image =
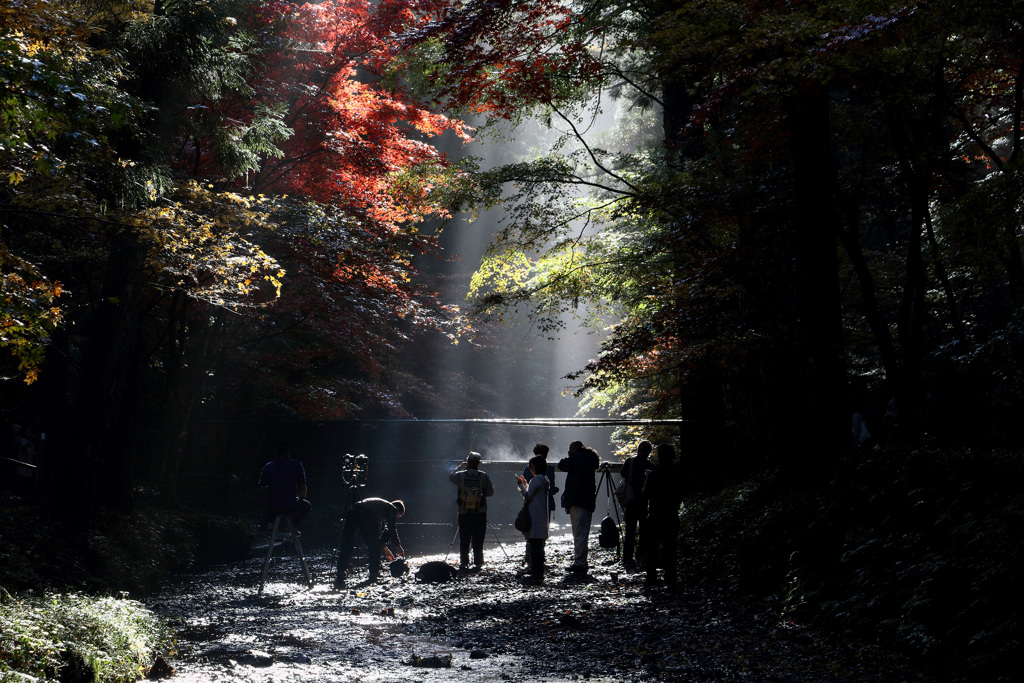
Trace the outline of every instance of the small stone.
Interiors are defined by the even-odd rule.
[[[150,680],[157,680],[173,676],[175,672],[173,668],[166,661],[163,657],[158,656],[146,674],[146,678]]]
[[[263,651],[253,650],[240,657],[240,663],[250,666],[263,667],[268,667],[272,665],[274,661],[272,655]]]

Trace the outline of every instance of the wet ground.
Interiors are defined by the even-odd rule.
[[[542,586],[527,586],[517,577],[524,543],[488,541],[483,571],[443,584],[421,584],[411,575],[366,585],[365,561],[350,572],[351,587],[331,589],[334,572],[332,550],[310,551],[314,588],[304,587],[301,568],[288,543],[277,547],[263,595],[258,595],[263,554],[243,563],[221,566],[184,578],[148,603],[178,630],[178,652],[169,659],[179,681],[227,682],[332,681],[386,682],[459,680],[476,681],[726,681],[795,683],[799,681],[936,681],[881,647],[854,642],[782,620],[769,602],[727,600],[699,587],[644,587],[644,574],[625,572],[611,550],[597,548],[597,530],[592,534],[591,571],[586,580],[571,579],[566,571],[572,556],[571,539],[564,535],[548,541],[548,577]],[[426,561],[446,559],[445,554],[409,557],[413,572]],[[457,546],[447,563],[457,565]]]

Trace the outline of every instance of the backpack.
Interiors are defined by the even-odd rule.
[[[600,526],[599,545],[603,548],[619,548],[619,530],[617,525],[612,517],[606,516],[602,521]]]
[[[631,483],[633,466],[635,461],[631,458],[626,461],[620,472],[621,479],[619,484],[615,487],[614,492],[619,503],[623,506],[625,506],[636,498],[636,493]]]
[[[477,471],[469,471],[464,475],[460,488],[459,505],[467,510],[474,511],[480,507],[483,496],[483,490],[481,473]]]

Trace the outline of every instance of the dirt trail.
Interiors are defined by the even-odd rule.
[[[170,659],[178,681],[260,681],[375,682],[463,680],[472,681],[727,681],[795,683],[799,681],[935,681],[901,658],[875,646],[857,643],[780,620],[771,605],[727,600],[698,588],[643,587],[644,574],[625,572],[609,550],[593,548],[591,576],[585,581],[572,580],[564,571],[571,559],[571,538],[561,537],[549,540],[547,582],[541,586],[525,586],[516,576],[523,547],[492,548],[488,548],[483,571],[446,584],[421,584],[411,576],[335,591],[330,586],[333,573],[330,554],[313,555],[314,589],[302,587],[299,560],[278,550],[263,597],[257,597],[261,557],[184,578],[148,604],[177,628],[179,652]],[[409,559],[413,571],[425,561],[443,559],[443,555]],[[356,581],[365,575],[365,567],[351,573]]]

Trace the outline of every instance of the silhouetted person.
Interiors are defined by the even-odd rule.
[[[854,443],[860,446],[869,446],[873,441],[873,436],[870,430],[868,417],[866,413],[859,411],[855,411],[852,416],[851,425],[852,435]]]
[[[531,525],[526,535],[529,548],[530,566],[526,574],[530,583],[537,584],[543,582],[544,568],[544,548],[548,533],[549,526],[548,493],[550,485],[545,472],[547,466],[545,458],[536,454],[528,463],[531,478],[528,483],[524,476],[518,476],[518,489],[529,508]]]
[[[588,551],[589,535],[593,513],[596,508],[596,480],[595,473],[600,464],[599,455],[592,449],[584,446],[582,442],[575,441],[570,444],[567,457],[559,460],[558,469],[567,473],[562,501],[562,505],[570,517],[574,543],[574,558],[569,571],[576,577],[586,576],[588,569]]]
[[[305,470],[301,462],[292,458],[290,442],[282,441],[277,444],[276,458],[265,464],[259,477],[258,486],[269,490],[267,522],[271,524],[278,515],[291,515],[293,525],[297,526],[311,510],[311,503],[306,499],[307,491],[307,482]]]
[[[657,580],[657,570],[660,566],[664,572],[665,581],[670,584],[675,584],[677,580],[676,556],[679,531],[679,509],[682,497],[682,483],[681,472],[675,461],[675,452],[673,446],[666,444],[658,445],[656,454],[657,460],[656,467],[648,474],[642,494],[648,499],[648,514],[645,533],[647,537],[646,582],[648,586]]]
[[[901,426],[899,414],[897,407],[896,398],[892,397],[888,402],[883,418],[883,424],[884,434],[886,441],[891,442],[897,441],[901,435]]]
[[[555,470],[553,465],[547,464],[547,457],[549,452],[549,448],[546,444],[540,443],[536,443],[532,451],[535,456],[541,456],[545,461],[545,467],[542,468],[548,480],[548,493],[547,497],[548,503],[548,523],[550,524],[551,516],[556,507],[554,495],[560,490],[555,486]],[[523,470],[522,476],[528,484],[533,476],[528,465]],[[527,541],[525,556],[525,564],[529,567],[531,563],[529,539]]]
[[[479,569],[483,564],[483,546],[487,525],[487,498],[494,494],[492,482],[486,473],[479,470],[481,455],[476,452],[470,451],[465,462],[460,463],[451,473],[449,478],[458,488],[458,525],[460,541],[460,569],[469,570],[469,549],[472,544],[475,569]]]
[[[369,559],[369,581],[373,584],[379,577],[382,548],[388,552],[387,544],[392,545],[395,554],[401,556],[405,554],[397,532],[396,522],[405,512],[405,506],[402,500],[389,501],[377,497],[362,499],[352,507],[346,516],[339,544],[339,551],[334,588],[340,588],[344,586],[345,572],[355,544],[355,538],[357,531],[367,547]]]
[[[624,543],[622,553],[622,562],[625,567],[632,568],[638,563],[644,563],[646,555],[646,535],[647,501],[642,494],[648,471],[652,467],[649,457],[653,449],[652,443],[646,439],[638,444],[636,454],[626,459],[620,471],[620,476],[629,483],[632,498],[623,502],[624,520]]]

